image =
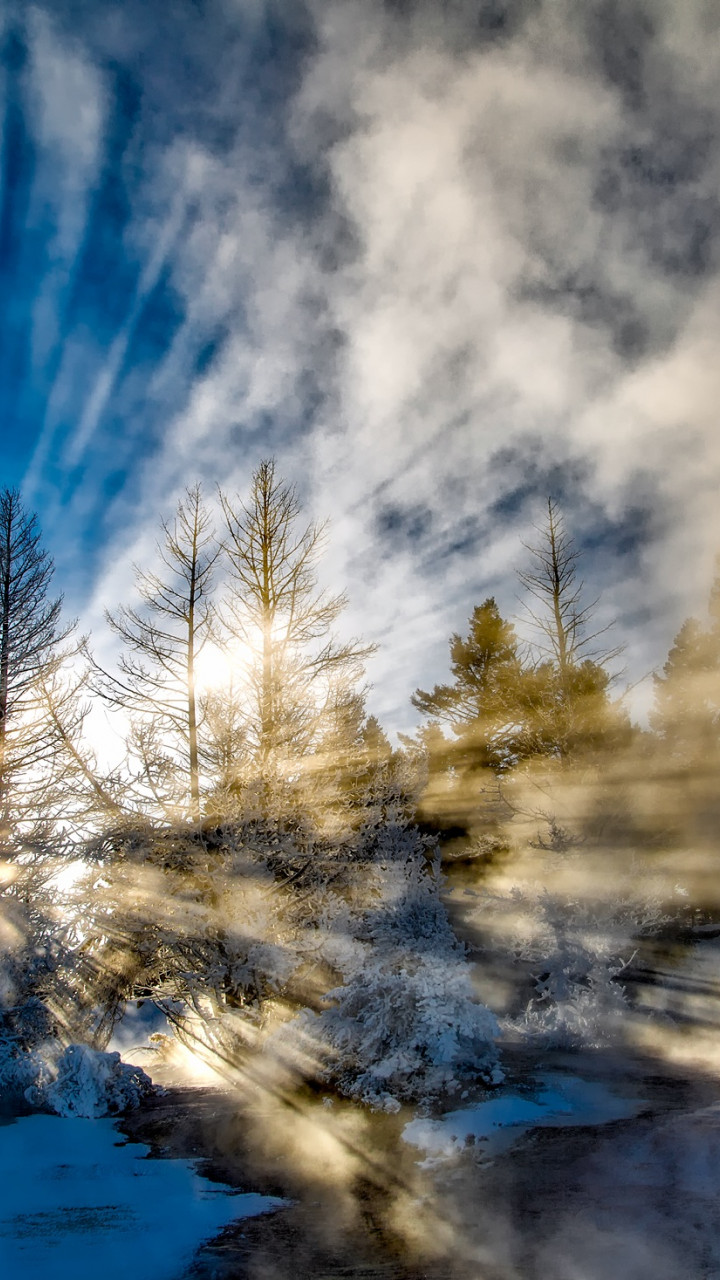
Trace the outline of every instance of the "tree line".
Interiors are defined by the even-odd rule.
[[[0,494],[0,923],[9,942],[0,964],[0,1082],[24,1095],[63,1074],[61,1046],[105,1044],[128,1001],[149,1001],[163,1011],[181,1038],[230,1064],[262,1045],[347,1094],[393,1110],[399,1101],[459,1088],[464,1079],[498,1079],[495,1015],[477,1002],[467,962],[443,904],[440,857],[492,858],[572,850],[631,863],[638,850],[676,852],[715,831],[720,712],[720,576],[712,587],[707,621],[685,622],[655,683],[656,699],[649,731],[633,726],[610,676],[616,654],[581,581],[581,557],[552,498],[521,574],[533,642],[523,642],[492,596],[474,607],[467,632],[450,637],[450,679],[412,695],[421,726],[396,749],[365,705],[364,666],[374,647],[335,632],[346,598],[323,590],[318,575],[327,527],[305,521],[296,492],[267,460],[257,468],[245,499],[220,493],[218,530],[199,486],[190,487],[161,531],[155,568],[136,570],[137,603],[107,613],[121,652],[115,667],[107,669],[63,616],[37,520],[13,489]],[[543,1022],[595,1035],[592,991],[617,1004],[615,952],[589,953],[560,939],[541,1000]],[[125,755],[110,768],[90,747],[88,718],[99,704],[122,717]],[[534,895],[531,911],[555,912],[563,938],[578,908]],[[622,901],[629,931],[656,916]],[[228,668],[221,683],[206,680],[208,655]],[[65,863],[79,871],[69,890],[61,885]]]
[[[108,626],[121,644],[117,666],[108,671],[94,658],[88,639],[62,620],[62,597],[52,595],[53,564],[43,547],[36,517],[25,510],[17,490],[0,494],[0,830],[5,851],[44,843],[59,829],[83,831],[132,813],[167,821],[239,814],[251,794],[277,804],[278,789],[328,799],[351,787],[350,776],[401,753],[427,778],[420,812],[438,827],[460,821],[491,779],[501,779],[533,758],[566,763],[624,749],[643,733],[632,726],[621,697],[614,697],[610,665],[619,652],[594,625],[596,600],[588,602],[579,572],[579,555],[557,503],[548,499],[546,519],[519,575],[533,642],[524,643],[491,596],[473,609],[466,634],[450,637],[450,680],[411,696],[423,723],[394,753],[380,725],[364,711],[363,666],[375,647],[357,639],[339,640],[334,630],[347,598],[319,587],[318,568],[327,526],[304,521],[295,489],[278,476],[272,459],[260,463],[245,499],[219,493],[222,528],[217,531],[199,484],[187,490],[171,521],[162,522],[156,568],[135,570],[138,603],[106,614]],[[720,706],[720,575],[711,592],[707,626],[691,618],[684,624],[656,681],[651,733],[677,761],[717,747]],[[125,758],[110,770],[89,747],[85,727],[93,701],[124,714]],[[228,671],[222,683],[209,679],[201,664],[208,653]],[[222,563],[225,587],[218,601],[214,579]]]

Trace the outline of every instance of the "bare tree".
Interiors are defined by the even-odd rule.
[[[127,779],[121,767],[109,770],[101,767],[87,737],[86,723],[92,708],[89,699],[90,673],[86,666],[64,662],[43,674],[37,685],[37,704],[42,713],[49,760],[51,767],[44,785],[44,807],[56,829],[72,825],[74,837],[94,834],[100,824],[124,818],[128,811],[127,796]]]
[[[248,503],[220,494],[226,527],[225,547],[230,564],[230,590],[224,618],[230,644],[242,652],[247,700],[246,742],[251,762],[264,774],[272,773],[283,760],[304,755],[317,739],[325,710],[337,700],[338,689],[352,687],[362,675],[363,663],[375,648],[354,639],[342,643],[334,634],[333,626],[348,602],[343,594],[330,594],[318,588],[316,564],[325,540],[326,524],[302,524],[301,508],[294,488],[276,476],[274,460],[264,460],[253,475]]]
[[[220,548],[215,539],[211,517],[203,502],[199,484],[186,490],[185,500],[179,502],[173,522],[162,522],[164,538],[157,550],[165,572],[136,571],[137,588],[142,602],[140,609],[124,607],[106,615],[109,625],[125,646],[117,674],[110,674],[94,663],[94,688],[110,703],[136,718],[130,742],[140,760],[140,781],[162,809],[178,804],[196,821],[200,814],[200,785],[196,667],[198,656],[211,635],[213,620],[211,597],[213,570]]]
[[[598,603],[597,597],[587,603],[584,599],[584,582],[577,576],[580,554],[565,526],[564,519],[556,501],[548,497],[546,522],[538,531],[540,542],[535,546],[524,544],[532,559],[530,568],[519,572],[518,577],[535,604],[525,606],[540,638],[539,647],[556,665],[562,677],[586,658],[603,664],[619,654],[620,648],[599,651],[595,641],[609,630],[609,626],[588,632]]]
[[[606,649],[599,641],[610,629],[612,624],[592,630],[598,599],[585,601],[584,583],[578,574],[579,552],[566,528],[558,504],[550,497],[547,504],[547,522],[538,530],[539,542],[535,546],[524,544],[531,557],[531,567],[517,573],[532,602],[525,608],[538,636],[539,659],[534,663],[535,692],[528,680],[528,695],[535,704],[536,728],[540,740],[564,756],[581,740],[590,741],[605,733],[610,720],[616,728],[626,722],[625,714],[615,707],[615,717],[609,717],[608,688],[611,680],[606,665],[622,652],[622,646]]]

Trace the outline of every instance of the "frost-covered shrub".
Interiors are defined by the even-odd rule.
[[[360,908],[343,921],[355,935],[334,951],[344,982],[326,993],[330,1006],[317,1015],[306,1011],[274,1036],[269,1047],[282,1056],[319,1062],[318,1075],[347,1095],[376,1107],[394,1111],[402,1101],[427,1099],[451,1092],[469,1078],[498,1083],[501,1078],[494,1041],[500,1030],[492,1013],[474,999],[469,965],[453,933],[439,895],[440,877],[437,860],[429,861],[423,841],[414,830],[388,823],[375,839],[374,859],[362,868],[364,894]]]
[[[150,1077],[139,1067],[122,1062],[118,1052],[103,1053],[85,1045],[69,1045],[57,1061],[55,1078],[39,1087],[37,1105],[43,1106],[60,1115],[92,1118],[121,1112],[138,1106],[142,1099],[155,1091]]]
[[[295,922],[289,920],[282,880],[308,857],[294,833],[282,830],[277,823],[249,819],[205,829],[183,827],[160,829],[140,825],[111,835],[95,852],[90,887],[92,929],[100,944],[88,968],[92,980],[98,973],[107,986],[107,993],[93,988],[98,1004],[105,1000],[120,1012],[126,999],[150,998],[170,1015],[174,1025],[181,1031],[185,1008],[195,1030],[205,1026],[209,1043],[217,1039],[226,1013],[235,1026],[240,1012],[249,1023],[260,1024],[266,1002],[282,991],[300,961],[294,947]]]
[[[597,1047],[607,1042],[618,1028],[619,1021],[627,1012],[627,1002],[623,986],[617,979],[625,967],[624,961],[595,953],[585,942],[564,938],[554,953],[542,960],[542,973],[535,976],[535,993],[518,1025],[526,1036],[538,1038],[549,1044],[565,1047]]]
[[[140,1070],[121,1062],[119,1053],[102,1053],[82,1044],[63,1045],[58,1022],[45,1001],[36,995],[30,995],[20,1003],[0,1009],[0,1094],[7,1110],[23,1110],[27,1106],[64,1115],[98,1116],[123,1110],[134,1105],[153,1088],[152,1081]]]
[[[310,823],[257,817],[197,829],[125,830],[99,849],[92,896],[93,933],[103,941],[92,972],[111,976],[118,999],[146,997],[166,1011],[179,1035],[193,1047],[219,1052],[230,1062],[269,1041],[269,1048],[304,1074],[324,1079],[348,1095],[381,1107],[450,1091],[466,1079],[492,1080],[497,1073],[495,1018],[474,999],[469,965],[451,929],[439,894],[440,876],[438,860],[389,792],[385,803],[366,806],[365,819],[342,831],[313,832]]]
[[[26,1051],[20,1048],[17,1042],[6,1037],[0,1037],[0,1095],[4,1109],[10,1111],[23,1110],[30,1100],[26,1094],[47,1078],[47,1067],[41,1055],[36,1051]]]
[[[348,1096],[385,1109],[396,1109],[400,1101],[425,1099],[454,1091],[469,1077],[495,1083],[502,1079],[493,1042],[499,1033],[497,1022],[489,1010],[475,1001],[466,965],[459,956],[416,956],[387,953],[375,955],[368,949],[365,965],[343,986],[327,994],[336,1004],[317,1017],[317,1031],[332,1058],[326,1074]]]
[[[0,1089],[8,1107],[22,1108],[25,1103],[35,1110],[49,1111],[59,1115],[93,1118],[117,1113],[136,1106],[154,1091],[153,1082],[140,1068],[121,1062],[119,1053],[103,1053],[84,1045],[70,1045],[63,1049],[56,1041],[47,1041],[30,1050],[23,1049],[17,1042],[6,1038],[0,1042]]]
[[[48,1068],[45,1057],[38,1048],[43,1044],[52,1045],[55,1027],[53,1019],[44,1003],[38,997],[31,997],[21,1004],[0,1010],[0,1095],[7,1110],[22,1108],[27,1100],[25,1092],[48,1078]]]
[[[26,1050],[51,1038],[56,1032],[56,1022],[46,1003],[37,996],[30,996],[21,1004],[0,1011],[0,1036],[4,1035],[9,1041],[15,1042],[22,1048]]]
[[[26,1106],[25,1091],[47,1077],[47,1066],[38,1046],[45,1043],[52,1044],[57,1030],[57,1024],[45,996],[54,983],[57,966],[57,952],[46,938],[31,939],[29,912],[25,903],[3,896],[0,900],[0,1098],[6,1111]]]
[[[515,942],[516,959],[532,967],[533,993],[523,1013],[505,1024],[524,1037],[563,1047],[597,1047],[613,1039],[629,1009],[621,975],[633,958],[637,939],[657,927],[662,920],[657,904],[620,892],[607,899],[550,892],[537,886],[514,889],[503,902],[494,898],[496,909],[506,908],[516,922],[522,918],[526,931]]]

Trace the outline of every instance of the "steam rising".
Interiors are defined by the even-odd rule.
[[[11,461],[42,518],[69,598],[108,668],[117,656],[100,618],[131,597],[132,563],[150,563],[158,524],[190,483],[244,494],[261,457],[273,454],[300,507],[331,524],[318,607],[339,631],[306,670],[345,654],[352,671],[318,713],[289,658],[273,691],[306,728],[304,752],[288,750],[267,708],[253,756],[233,715],[230,676],[264,692],[275,631],[265,628],[265,668],[236,631],[234,651],[209,641],[195,671],[207,772],[228,766],[190,823],[181,801],[150,818],[133,798],[72,863],[43,836],[1,866],[0,1072],[50,1040],[108,1042],[127,1000],[154,1000],[183,1047],[154,1042],[158,1079],[208,1071],[227,1088],[232,1122],[212,1139],[228,1155],[245,1140],[268,1178],[282,1160],[285,1192],[318,1205],[304,1266],[318,1275],[342,1237],[368,1248],[367,1269],[390,1257],[456,1277],[677,1277],[687,1258],[718,1267],[717,1242],[690,1232],[720,1184],[712,1152],[702,1184],[696,1153],[718,1120],[699,1106],[720,1075],[718,983],[706,952],[719,910],[720,629],[717,580],[706,619],[679,624],[703,607],[720,538],[716,255],[719,109],[717,18],[705,0],[443,6],[311,0],[286,15],[270,4],[179,6],[168,48],[157,6],[128,4],[121,19],[48,0],[8,22],[28,55],[8,70],[9,116],[27,143],[27,227],[17,232],[18,310],[0,356],[11,412],[38,424],[31,457]],[[372,707],[389,731],[412,728],[411,691],[443,677],[449,635],[491,594],[504,619],[517,611],[515,575],[551,494],[575,538],[598,633],[615,619],[630,689],[622,703],[602,666],[572,752],[548,731],[563,693],[539,659],[516,659],[530,693],[497,711],[494,763],[476,767],[487,723],[439,742],[434,728],[394,750],[351,689],[366,657]],[[551,1132],[492,1170],[470,1143],[445,1168],[419,1167],[399,1136],[413,1106],[440,1110],[508,1083],[530,1088],[528,1061],[571,1053],[577,1070],[636,1073],[666,1095],[679,1064],[695,1109],[685,1131],[672,1117],[603,1135],[591,1152]],[[96,298],[106,240],[125,272]],[[256,1264],[280,1276],[281,1229]],[[36,371],[41,393],[16,386],[17,367]],[[646,1164],[658,1172],[655,1194],[641,1179]],[[573,1176],[566,1215],[555,1201]],[[29,240],[44,235],[41,269]],[[279,62],[266,61],[271,29]]]

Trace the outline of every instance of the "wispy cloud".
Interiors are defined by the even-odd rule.
[[[122,463],[122,475],[103,503],[97,572],[83,583],[90,613],[129,582],[129,560],[152,545],[151,532],[185,485],[197,478],[243,489],[258,458],[274,452],[315,513],[333,518],[326,572],[352,599],[347,626],[384,642],[372,669],[377,707],[402,725],[411,688],[442,676],[448,636],[490,590],[510,612],[515,608],[514,569],[546,493],[557,493],[586,552],[586,577],[629,637],[628,670],[633,678],[661,659],[678,620],[702,602],[719,533],[716,511],[720,448],[714,422],[720,100],[713,14],[703,2],[671,3],[498,5],[492,24],[473,5],[457,4],[440,22],[435,4],[333,3],[310,4],[286,19],[261,3],[242,15],[219,3],[208,5],[201,32],[189,6],[163,44],[154,18],[138,11],[137,24],[94,20],[49,42],[44,18],[35,27],[35,57],[54,60],[57,83],[82,83],[90,104],[74,182],[83,193],[98,175],[99,122],[120,109],[103,70],[114,50],[139,103],[114,162],[126,204],[118,250],[137,264],[113,333],[94,342],[77,310],[27,484],[37,486],[58,446],[59,488],[78,522],[92,521],[108,473]],[[47,144],[65,164],[78,122],[56,111]],[[62,259],[75,262],[81,214]],[[48,113],[55,80],[44,76]]]
[[[48,227],[46,255],[32,306],[32,369],[41,375],[57,365],[63,342],[63,312],[72,286],[88,218],[88,210],[98,178],[105,110],[102,76],[78,41],[59,41],[45,13],[30,8],[27,29],[31,48],[28,116],[38,153],[32,200],[31,224],[45,221]],[[52,416],[53,396],[51,390],[25,477],[26,492],[31,499],[49,452],[57,425]]]
[[[63,462],[71,468],[79,462],[88,443],[93,437],[113,391],[145,305],[156,286],[171,250],[178,240],[186,212],[186,202],[181,194],[176,200],[165,225],[159,229],[156,243],[142,272],[125,322],[112,341],[108,353],[86,401],[78,424],[65,441]]]

